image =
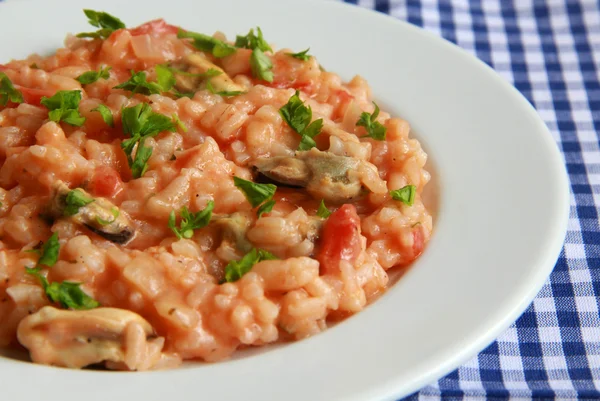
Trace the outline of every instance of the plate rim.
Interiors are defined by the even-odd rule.
[[[429,41],[433,41],[451,51],[454,56],[468,59],[470,63],[476,63],[481,70],[482,66],[489,79],[509,93],[515,101],[520,103],[520,108],[536,120],[540,132],[551,153],[556,178],[560,181],[558,185],[564,189],[559,203],[563,205],[562,215],[554,223],[554,229],[557,233],[547,246],[554,251],[546,253],[544,261],[539,264],[547,267],[538,269],[535,280],[528,284],[529,289],[521,294],[520,301],[513,305],[511,312],[478,336],[478,340],[470,343],[460,352],[454,352],[454,356],[448,358],[437,368],[431,369],[417,380],[413,381],[410,386],[404,386],[400,393],[406,396],[428,383],[447,374],[483,349],[512,324],[525,310],[529,306],[544,284],[561,252],[566,234],[569,219],[570,193],[569,179],[564,161],[552,134],[535,109],[515,87],[508,82],[489,66],[472,54],[461,48],[457,45],[431,32],[389,15],[335,1],[306,0],[305,4],[311,4],[317,7],[327,5],[334,8],[350,10],[358,14],[370,14],[369,18],[378,19],[387,24],[391,23],[412,31],[416,35],[425,36]],[[387,400],[397,397],[399,385],[391,376],[384,386],[374,390],[377,394],[365,390],[364,395],[369,399],[374,399],[383,395]],[[4,3],[0,3],[0,9],[6,5],[14,6],[17,0],[8,0]],[[297,4],[294,0],[283,0],[282,3]],[[40,0],[27,0],[31,3],[44,3]],[[161,375],[166,372],[153,372],[151,376]],[[59,0],[63,3],[75,3],[71,0]],[[0,357],[0,370],[4,364]],[[302,342],[308,342],[313,339],[309,339]],[[296,344],[292,344],[285,347],[291,347]],[[37,366],[34,368],[47,368]],[[105,372],[110,375],[115,373]]]

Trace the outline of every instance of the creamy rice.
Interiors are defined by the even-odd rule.
[[[218,361],[228,357],[239,348],[305,338],[325,330],[331,323],[360,311],[388,287],[388,270],[408,265],[421,254],[432,233],[432,219],[420,196],[430,177],[424,168],[427,158],[418,141],[410,137],[409,124],[382,111],[376,119],[386,130],[385,140],[372,139],[365,127],[356,125],[362,114],[375,112],[368,84],[358,75],[348,82],[322,68],[315,58],[294,58],[290,49],[263,52],[272,63],[272,83],[252,73],[252,49],[240,48],[220,59],[195,48],[191,39],[178,38],[178,28],[157,20],[134,29],[117,29],[105,39],[67,37],[65,47],[46,58],[35,55],[0,66],[1,70],[23,96],[23,102],[7,102],[0,112],[0,347],[28,347],[34,362],[72,367],[104,362],[109,369],[140,370],[170,367],[188,359]],[[145,95],[114,87],[131,79],[131,70],[146,72],[149,83],[157,80],[157,64],[204,74],[188,62],[194,53],[222,70],[227,84],[243,93],[228,97],[213,93],[205,87],[210,78],[201,79],[189,97],[178,97],[171,91]],[[124,109],[146,102],[153,112],[182,121],[172,133],[167,129],[144,141],[153,151],[143,175],[134,179],[122,143],[126,138],[121,118]],[[51,212],[60,182],[70,191],[80,187],[99,207],[103,199],[115,208],[129,230],[116,240],[102,234],[102,226],[92,230],[83,217]],[[61,250],[53,266],[37,265],[50,283],[74,282],[101,307],[85,310],[71,310],[50,299],[37,277],[24,269],[36,266],[41,252],[27,252],[48,241],[56,232]],[[278,157],[309,164],[314,160],[352,162],[344,182],[317,181],[315,171],[304,186],[278,182],[272,171],[259,163]],[[315,138],[316,148],[298,152],[301,136],[290,127],[280,111],[298,90],[300,99],[313,110],[312,121],[323,119],[323,128]],[[53,96],[59,91],[81,91],[78,110],[85,121],[81,126],[52,121],[40,98]],[[276,185],[273,210],[260,216],[233,180],[234,176],[253,182],[267,178]],[[205,209],[211,200],[215,204],[210,223],[179,239],[169,227],[169,217],[174,210],[178,226],[183,205],[194,213]],[[275,256],[258,262],[237,280],[224,283],[228,263],[242,259],[252,248]],[[82,74],[112,66],[108,78],[84,85],[77,80]],[[412,203],[394,199],[389,192],[415,186]],[[109,126],[95,107],[106,105],[114,117],[114,127]],[[321,199],[333,214],[327,218],[317,216]],[[361,190],[340,200],[349,184],[358,184]],[[219,32],[213,38],[226,40]]]

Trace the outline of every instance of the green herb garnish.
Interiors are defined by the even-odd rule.
[[[263,203],[257,210],[257,214],[258,218],[262,217],[263,214],[271,212],[276,203],[275,199],[271,199]]]
[[[9,101],[13,103],[21,103],[24,101],[22,93],[16,89],[11,81],[8,77],[4,72],[0,72],[0,106],[6,106]]]
[[[401,202],[408,206],[412,206],[414,202],[416,191],[416,185],[407,185],[402,188],[397,190],[389,191],[393,199]]]
[[[180,213],[181,219],[179,228],[176,227],[176,218],[175,211],[171,211],[169,218],[168,225],[178,238],[179,239],[185,238],[188,239],[193,236],[194,230],[203,228],[203,227],[207,226],[210,221],[214,207],[214,203],[211,199],[203,210],[195,213],[190,213],[186,206],[182,207]]]
[[[236,37],[235,46],[239,48],[244,48],[253,50],[258,48],[262,51],[272,51],[272,49],[268,43],[264,40],[262,31],[260,27],[256,27],[257,34],[254,33],[254,29],[250,29],[249,33],[245,36],[241,36],[239,35]]]
[[[142,176],[147,169],[147,162],[152,154],[152,148],[143,146],[146,138],[155,136],[164,131],[176,132],[176,126],[172,119],[162,114],[153,112],[150,106],[146,103],[141,103],[133,107],[124,108],[122,112],[122,118],[123,132],[131,137],[121,143],[121,147],[126,153],[129,165],[132,169],[133,178],[138,178]],[[134,149],[137,143],[137,149],[134,158],[132,155]]]
[[[78,189],[70,191],[66,196],[65,200],[66,206],[63,213],[67,216],[72,216],[78,213],[80,207],[86,206],[88,204],[94,202],[94,199],[86,196],[83,192]]]
[[[106,67],[101,69],[98,71],[89,71],[84,73],[78,77],[77,76],[77,80],[82,84],[86,85],[87,84],[91,84],[96,82],[100,79],[106,79],[110,78],[110,71],[113,67]]]
[[[285,53],[288,55],[297,59],[303,60],[304,61],[308,61],[312,56],[308,54],[307,54],[310,49],[311,48],[307,48],[306,50],[300,52],[294,53]]]
[[[113,215],[113,219],[111,220],[107,220],[103,219],[100,217],[96,217],[96,221],[102,226],[105,226],[110,224],[116,221],[117,218],[119,217],[120,213],[119,209],[115,207],[114,206],[111,210],[111,214]]]
[[[270,58],[258,48],[257,48],[252,51],[250,59],[250,63],[251,69],[253,76],[257,78],[262,79],[268,82],[273,82],[274,75],[272,71],[273,65]]]
[[[380,123],[376,121],[376,119],[381,111],[378,106],[374,101],[375,109],[372,114],[365,112],[362,113],[359,120],[357,121],[356,126],[362,126],[366,129],[367,133],[366,137],[370,137],[376,140],[382,141],[386,139],[386,134],[387,128]]]
[[[260,206],[257,213],[259,218],[264,213],[270,212],[275,204],[275,200],[272,200],[277,188],[274,184],[261,184],[239,178],[235,176],[233,178],[235,186],[243,192],[246,198],[253,208]]]
[[[177,37],[180,38],[187,38],[192,39],[192,45],[199,50],[211,53],[214,57],[221,58],[232,54],[236,52],[236,48],[233,46],[225,42],[204,34],[181,30],[179,30]]]
[[[77,90],[73,90],[71,91],[59,91],[53,96],[49,98],[44,96],[41,100],[41,104],[48,108],[49,112],[48,116],[50,120],[58,123],[62,121],[73,126],[82,126],[86,119],[79,113],[79,104],[81,100],[81,91]]]
[[[234,282],[240,279],[244,275],[250,271],[255,264],[264,260],[274,260],[278,258],[266,251],[254,248],[238,261],[230,261],[225,268],[225,282]]]
[[[85,293],[80,287],[82,283],[77,283],[65,281],[60,283],[57,282],[49,283],[46,277],[40,273],[40,268],[26,268],[26,273],[34,276],[39,279],[46,294],[46,295],[50,301],[60,304],[63,308],[67,308],[79,310],[86,310],[95,308],[101,305],[98,302]]]
[[[105,123],[111,127],[114,127],[114,118],[111,110],[106,105],[100,104],[100,105],[90,111],[95,111],[100,113]]]
[[[326,206],[323,199],[321,201],[317,211],[317,216],[318,216],[325,219],[329,217],[332,213]]]
[[[312,148],[316,146],[314,139],[321,131],[323,124],[323,119],[314,120],[311,124],[312,116],[312,110],[309,106],[305,106],[299,97],[299,91],[295,91],[297,92],[289,99],[287,104],[280,108],[280,113],[283,118],[290,127],[301,136],[301,141],[298,150],[304,151]]]
[[[100,29],[95,32],[80,33],[76,37],[83,38],[96,38],[107,39],[115,30],[126,28],[125,24],[119,19],[105,12],[101,12],[87,9],[84,9],[84,14],[88,17],[88,21],[91,25]]]
[[[156,82],[148,82],[146,72],[142,71],[139,72],[131,71],[131,76],[129,80],[122,83],[114,87],[113,89],[121,89],[131,91],[133,95],[138,93],[143,95],[160,94],[163,92],[163,87]]]

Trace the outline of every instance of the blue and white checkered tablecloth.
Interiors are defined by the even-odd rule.
[[[407,398],[411,400],[466,399],[600,399],[600,144],[600,2],[592,0],[356,0],[348,2],[375,9],[434,32],[479,57],[515,86],[535,107],[549,128],[565,159],[571,183],[571,213],[565,245],[553,272],[534,302],[519,319],[491,345],[474,358],[450,374]]]
[[[474,358],[447,376],[411,395],[408,400],[466,399],[600,399],[600,67],[600,1],[592,0],[345,0],[350,3],[380,11],[432,31],[479,57],[515,86],[535,107],[548,126],[565,159],[571,183],[571,213],[565,245],[554,270],[534,302],[517,321],[491,345]]]

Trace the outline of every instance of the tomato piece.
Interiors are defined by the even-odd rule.
[[[116,170],[110,167],[102,165],[96,168],[91,182],[91,190],[94,195],[108,198],[113,197],[123,190],[123,183],[119,174]]]
[[[45,89],[39,89],[29,88],[23,87],[19,85],[14,85],[16,89],[22,93],[24,101],[29,104],[36,105],[41,105],[41,99],[44,97],[51,97],[55,94],[53,91]]]
[[[130,34],[133,36],[148,34],[175,34],[179,31],[179,27],[172,25],[168,24],[162,19],[157,19],[152,21],[145,23],[135,28],[129,29]]]
[[[336,211],[332,213],[323,226],[321,248],[317,258],[320,262],[321,274],[331,274],[339,271],[339,263],[343,260],[354,262],[361,252],[360,219],[354,205],[345,204]]]
[[[423,230],[421,226],[417,225],[413,230],[413,247],[414,259],[416,259],[423,251],[425,244],[425,239]]]

